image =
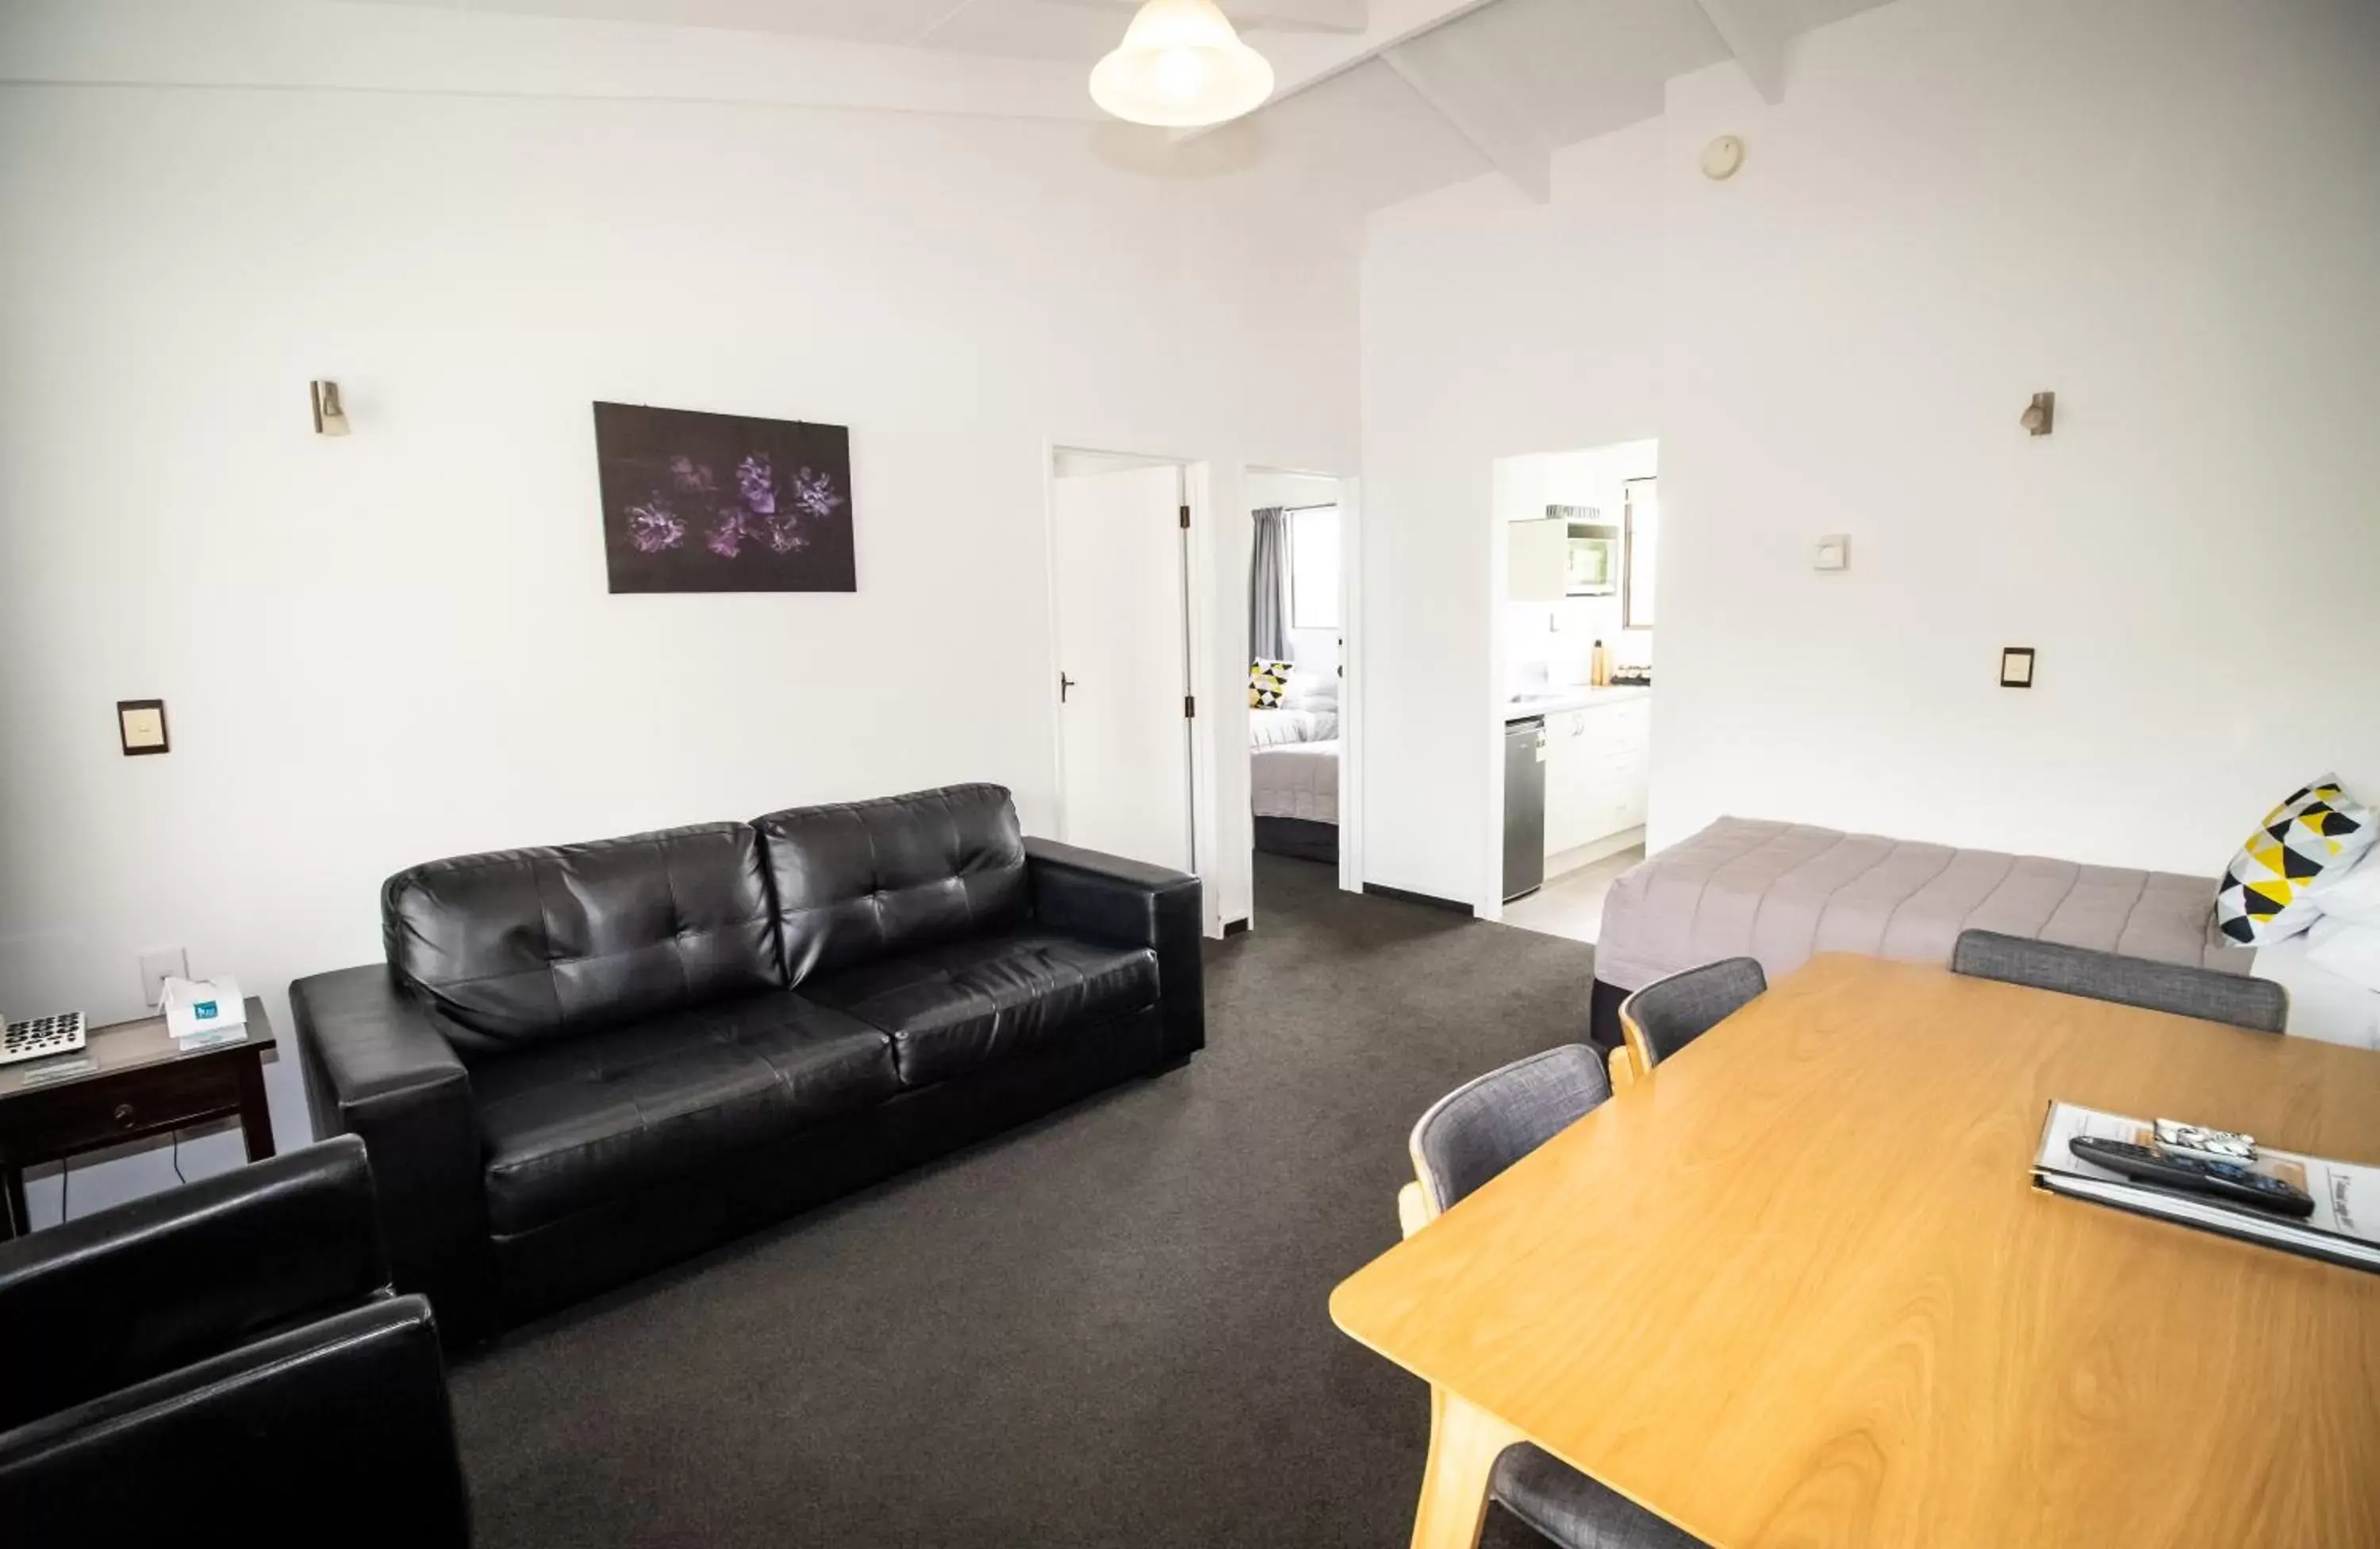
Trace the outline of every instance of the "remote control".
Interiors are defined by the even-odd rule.
[[[2315,1204],[2309,1194],[2281,1180],[2231,1164],[2163,1153],[2149,1147],[2082,1135],[2069,1140],[2069,1149],[2078,1158],[2136,1180],[2208,1195],[2300,1219],[2312,1215]]]

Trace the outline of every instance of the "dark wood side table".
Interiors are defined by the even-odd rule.
[[[275,1045],[274,1032],[259,998],[246,999],[246,1039],[182,1053],[160,1017],[94,1029],[80,1052],[0,1067],[0,1186],[5,1186],[5,1208],[0,1208],[0,1240],[30,1230],[22,1173],[30,1166],[235,1115],[240,1119],[249,1161],[259,1161],[275,1154],[262,1075],[262,1055]],[[44,1069],[74,1072],[44,1079]]]

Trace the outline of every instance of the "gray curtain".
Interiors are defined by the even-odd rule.
[[[1288,523],[1284,508],[1273,507],[1254,510],[1254,537],[1250,587],[1250,654],[1253,659],[1290,661],[1287,534]]]

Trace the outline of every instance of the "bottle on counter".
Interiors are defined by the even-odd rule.
[[[1603,641],[1599,639],[1594,641],[1589,662],[1589,679],[1591,686],[1598,688],[1610,686],[1610,665],[1609,653]]]

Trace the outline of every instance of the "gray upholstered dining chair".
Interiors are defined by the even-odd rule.
[[[1408,1143],[1417,1178],[1400,1194],[1400,1216],[1407,1237],[1605,1101],[1611,1092],[1603,1063],[1590,1047],[1574,1043],[1536,1054],[1467,1082],[1434,1104],[1415,1126]],[[1701,1543],[1529,1443],[1508,1447],[1493,1466],[1491,1496],[1536,1531],[1569,1549],[1702,1549]],[[1439,1427],[1442,1399],[1432,1388],[1432,1433]]]
[[[2272,1032],[2285,1030],[2289,1005],[2286,989],[2272,982],[2192,967],[2148,960],[1981,930],[1968,930],[1957,938],[1951,962],[1953,972]]]
[[[1638,990],[1621,1001],[1619,1015],[1633,1076],[1642,1076],[1767,990],[1765,972],[1756,958],[1742,957],[1724,959],[1676,974]],[[1614,1057],[1615,1072],[1622,1063]]]

